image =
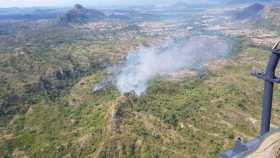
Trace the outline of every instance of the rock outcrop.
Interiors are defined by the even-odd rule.
[[[60,17],[59,18],[59,23],[62,24],[80,23],[85,23],[91,21],[101,20],[101,19],[105,18],[105,14],[100,11],[92,9],[88,9],[79,4],[76,4],[73,9],[72,9]]]

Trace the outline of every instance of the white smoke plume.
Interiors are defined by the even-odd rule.
[[[171,40],[170,40],[162,45],[148,48],[144,47],[141,47],[127,56],[124,64],[120,68],[117,74],[114,75],[115,80],[114,83],[118,89],[122,94],[125,93],[134,91],[137,95],[141,95],[145,92],[148,87],[148,82],[157,76],[163,76],[183,70],[188,69],[194,69],[198,70],[204,68],[202,67],[211,60],[213,60],[225,57],[229,53],[229,48],[226,42],[222,39],[216,36],[197,36],[191,38],[185,42],[177,43]]]

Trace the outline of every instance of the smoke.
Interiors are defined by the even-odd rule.
[[[195,36],[184,42],[176,42],[173,40],[169,40],[165,43],[159,46],[149,47],[141,47],[128,55],[125,60],[124,64],[119,67],[119,71],[115,71],[114,77],[114,84],[122,94],[125,93],[134,91],[137,95],[141,95],[145,92],[148,87],[149,82],[157,76],[165,77],[169,74],[178,72],[178,71],[190,69],[201,70],[209,61],[225,57],[229,51],[229,48],[226,42],[222,39],[216,36]]]

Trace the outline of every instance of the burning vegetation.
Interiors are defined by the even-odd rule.
[[[94,93],[111,83],[115,85],[119,91],[123,94],[129,92],[135,92],[139,96],[145,93],[150,81],[157,77],[165,78],[170,75],[184,70],[202,71],[204,66],[209,63],[209,62],[227,57],[231,52],[229,44],[231,43],[227,43],[226,40],[221,37],[215,36],[196,36],[188,39],[184,41],[175,42],[175,40],[170,40],[163,44],[159,46],[145,47],[141,47],[134,51],[128,54],[128,55],[125,59],[124,63],[114,69],[115,70],[110,77],[106,79],[99,84],[94,87]]]

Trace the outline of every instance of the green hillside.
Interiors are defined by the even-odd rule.
[[[35,157],[206,157],[215,157],[222,151],[232,146],[235,138],[240,136],[249,139],[257,135],[259,127],[259,119],[261,107],[262,83],[249,75],[253,66],[264,66],[269,52],[254,48],[244,48],[239,55],[221,65],[221,61],[213,64],[207,72],[207,76],[187,78],[180,82],[157,80],[153,81],[146,95],[139,98],[129,94],[122,96],[115,90],[109,89],[92,95],[91,87],[105,76],[101,71],[83,78],[78,82],[63,96],[58,101],[49,103],[45,101],[41,101],[31,106],[25,114],[17,114],[1,133],[1,155],[11,157],[22,157],[26,156]],[[273,124],[279,125],[278,109],[279,99],[276,100]],[[278,98],[279,92],[275,95]]]
[[[142,12],[122,10],[107,10],[107,12],[113,12],[112,16],[98,21],[77,24],[59,25],[50,20],[44,21],[0,21],[0,157],[9,158],[148,158],[215,158],[222,152],[233,147],[235,140],[240,137],[249,140],[254,138],[258,135],[259,131],[263,89],[263,82],[250,75],[252,68],[257,67],[264,69],[271,51],[263,44],[262,38],[273,40],[275,36],[257,37],[262,28],[273,30],[262,21],[262,27],[256,27],[255,23],[247,23],[238,28],[230,21],[223,25],[216,22],[226,17],[228,21],[232,15],[216,9],[210,10],[198,7],[184,12],[182,8],[177,12],[169,12],[157,10],[146,10]],[[185,75],[179,79],[169,79],[159,76],[149,82],[149,86],[145,94],[137,97],[133,92],[122,95],[113,84],[97,92],[93,92],[94,86],[108,78],[108,69],[120,64],[126,59],[127,55],[140,46],[145,47],[162,44],[166,40],[173,39],[177,42],[188,39],[193,36],[204,36],[221,36],[225,41],[230,43],[230,53],[225,58],[214,60],[207,64],[204,69],[200,69],[191,75]],[[280,88],[276,87],[274,98],[272,128],[280,127]],[[218,25],[218,30],[211,31],[210,27]]]

